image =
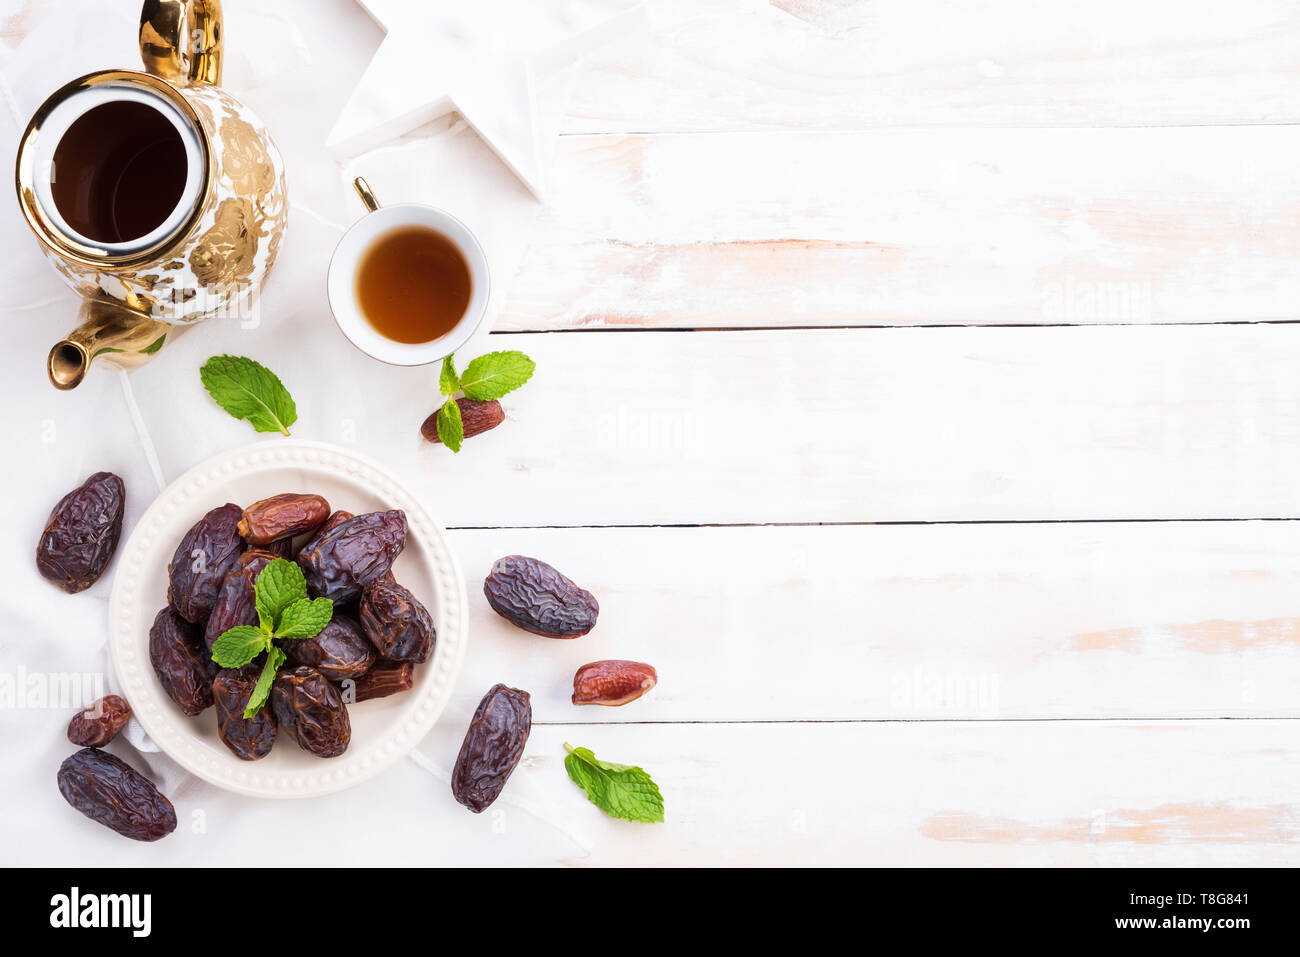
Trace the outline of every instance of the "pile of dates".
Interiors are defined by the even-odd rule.
[[[572,639],[587,635],[596,625],[600,605],[593,594],[544,561],[523,555],[508,555],[496,561],[484,582],[484,595],[492,610],[526,632],[549,638]],[[451,787],[454,799],[475,813],[480,813],[496,801],[521,758],[531,729],[531,698],[527,692],[498,683],[488,690],[474,713],[453,769]],[[622,660],[601,660],[582,665],[574,675],[572,702],[576,705],[622,706],[637,699],[655,687],[658,679],[654,666],[641,662]]]
[[[432,617],[423,604],[393,577],[391,566],[406,545],[406,516],[400,509],[360,514],[333,510],[322,495],[284,492],[244,507],[228,503],[208,511],[182,538],[169,565],[168,604],[157,613],[149,633],[149,658],[162,688],[185,715],[197,716],[214,707],[219,738],[239,759],[257,760],[270,752],[281,729],[306,751],[323,758],[344,754],[352,737],[347,705],[411,690],[416,666],[431,656],[436,638]],[[243,716],[266,659],[264,654],[240,669],[224,669],[214,662],[211,651],[219,635],[236,626],[259,624],[254,588],[258,574],[276,557],[296,561],[303,572],[309,595],[333,600],[334,617],[316,637],[279,642],[288,659],[275,678],[267,704],[248,719]]]

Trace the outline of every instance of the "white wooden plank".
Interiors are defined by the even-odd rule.
[[[423,496],[435,516],[449,526],[499,526],[1277,517],[1300,517],[1300,485],[1295,478],[1300,419],[1295,413],[1294,370],[1300,358],[1300,333],[1294,325],[1247,326],[894,329],[823,331],[494,335],[498,348],[522,348],[539,363],[536,379],[505,400],[507,423],[467,442],[459,457],[422,441],[417,428],[437,401],[433,370],[385,368],[340,348],[333,329],[304,337],[295,324],[269,324],[258,332],[256,349],[235,323],[203,323],[170,346],[167,357],[132,374],[166,474],[173,477],[214,451],[250,440],[248,424],[230,419],[207,399],[195,370],[213,353],[292,357],[294,375],[278,366],[299,402],[298,436],[339,442],[375,455]],[[207,416],[175,416],[171,410],[182,400]],[[384,397],[380,411],[366,413],[377,393]]]
[[[1290,522],[1171,523],[608,529],[459,530],[451,534],[469,586],[472,641],[456,697],[467,714],[486,688],[499,681],[529,690],[540,722],[627,722],[840,719],[1111,717],[1296,717],[1296,687],[1300,685],[1300,623],[1294,598],[1300,590],[1300,523]],[[482,596],[482,580],[496,558],[517,552],[548,560],[594,593],[602,605],[597,629],[577,640],[544,639],[525,633],[495,614]],[[575,707],[570,701],[573,672],[586,662],[608,658],[647,661],[656,667],[661,682],[648,696],[622,707]]]
[[[408,761],[351,791],[302,802],[249,802],[198,783],[165,784],[183,823],[172,836],[154,846],[131,843],[76,815],[58,799],[33,800],[25,782],[45,780],[48,793],[61,752],[46,732],[15,738],[14,760],[29,773],[6,777],[0,790],[25,812],[1,824],[12,863],[45,865],[246,865],[269,828],[289,814],[303,833],[336,833],[344,820],[348,839],[333,848],[312,840],[287,847],[283,862],[300,866],[385,865],[857,865],[1294,866],[1300,862],[1300,768],[1295,721],[1121,723],[1101,722],[951,722],[534,726],[523,759],[496,805],[476,816],[453,802],[446,782],[469,715],[448,714],[418,749],[428,775]],[[566,740],[606,759],[639,764],[653,774],[665,797],[666,823],[645,825],[607,819],[568,779],[562,765]],[[126,755],[161,780],[168,777],[170,761]],[[49,730],[49,713],[30,713],[32,728]]]
[[[575,132],[736,130],[741,129],[841,129],[943,125],[1165,125],[1297,121],[1300,77],[1296,69],[1300,17],[1294,5],[1276,0],[1242,0],[1229,6],[1208,2],[1098,0],[1085,4],[1037,4],[1029,0],[979,0],[957,4],[932,0],[648,0],[652,29],[626,36],[588,54],[577,73],[564,129]]]
[[[565,863],[600,865],[702,865],[1087,866],[1294,865],[1300,861],[1300,808],[1294,799],[1300,780],[1295,721],[1207,722],[1129,723],[1104,722],[775,724],[535,727],[524,762],[509,784],[537,805],[567,813],[593,849]],[[584,801],[562,769],[564,741],[591,748],[604,759],[641,765],[652,773],[665,795],[666,825],[640,825],[606,819],[594,808],[571,809],[568,804]],[[435,745],[449,752],[453,741]]]
[[[1153,323],[1296,319],[1300,285],[1294,264],[1300,252],[1300,186],[1289,161],[1300,149],[1300,127],[1092,130],[918,130],[847,134],[750,134],[566,137],[559,147],[554,186],[528,254],[509,287],[497,330],[605,327],[711,327],[942,324]]]

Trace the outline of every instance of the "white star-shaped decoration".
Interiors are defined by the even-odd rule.
[[[643,14],[639,0],[357,0],[388,33],[330,133],[329,146],[338,155],[357,155],[455,109],[535,194],[541,196],[544,179],[542,147],[536,118],[535,75],[538,70],[559,65],[589,44],[602,41],[635,23]]]

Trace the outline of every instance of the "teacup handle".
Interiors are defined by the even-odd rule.
[[[380,208],[380,204],[370,186],[364,177],[357,177],[353,183],[354,188],[369,212],[373,212]]]
[[[140,20],[139,42],[142,60],[147,71],[177,85],[198,84],[219,84],[221,79],[223,36],[220,0],[145,0]]]

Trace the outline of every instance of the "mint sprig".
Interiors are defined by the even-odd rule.
[[[464,438],[463,419],[455,397],[459,394],[472,401],[485,402],[501,398],[526,383],[535,371],[535,362],[521,351],[506,350],[489,353],[473,359],[462,374],[457,373],[453,355],[445,358],[439,375],[439,389],[445,400],[436,417],[438,439],[454,453],[459,452]]]
[[[610,816],[636,822],[664,822],[664,802],[658,787],[649,774],[639,767],[598,760],[590,749],[580,747],[574,748],[566,742],[565,768],[571,780],[584,790],[589,800]]]
[[[241,625],[226,630],[213,642],[212,659],[223,668],[242,668],[265,652],[266,658],[261,673],[244,711],[245,719],[252,718],[267,701],[275,676],[287,657],[282,649],[273,643],[277,639],[305,640],[319,634],[332,618],[333,602],[327,598],[308,599],[305,579],[299,565],[282,558],[275,558],[259,573],[255,581],[255,603],[259,619],[259,626]]]
[[[235,418],[247,419],[257,432],[279,432],[288,437],[290,427],[297,419],[296,405],[291,395],[276,375],[264,366],[252,359],[240,356],[221,355],[210,357],[200,369],[201,381],[213,400]]]

